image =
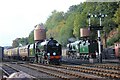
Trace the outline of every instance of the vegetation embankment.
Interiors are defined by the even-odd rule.
[[[80,34],[79,29],[84,27],[88,27],[88,20],[87,16],[89,13],[94,14],[100,15],[98,13],[107,14],[107,17],[103,18],[102,19],[102,26],[104,26],[102,31],[102,38],[104,38],[104,32],[106,32],[108,40],[107,39],[107,43],[109,46],[113,45],[114,42],[120,42],[120,10],[120,2],[93,2],[85,2],[77,5],[73,5],[69,7],[69,9],[66,13],[62,12],[59,12],[55,10],[52,13],[48,18],[44,24],[46,28],[47,32],[47,38],[54,37],[56,39],[64,46],[67,44],[69,38],[73,38],[78,39],[80,38]],[[15,39],[13,42],[13,47],[16,47],[20,45],[20,44],[23,45],[34,43],[33,36],[33,30],[32,30],[27,38],[23,38]],[[94,25],[99,25],[99,18],[91,18],[91,24]],[[108,36],[112,30],[118,30],[118,33],[111,37]],[[97,39],[97,35],[93,33],[96,33],[96,31],[92,31],[91,38]]]

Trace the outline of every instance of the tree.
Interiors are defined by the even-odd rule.
[[[47,28],[48,29],[52,29],[58,25],[60,21],[61,21],[65,18],[63,17],[64,13],[62,12],[57,12],[55,9],[52,13],[52,14],[47,20],[45,24],[45,25]]]
[[[28,38],[27,37],[25,38],[17,38],[14,40],[13,41],[12,45],[15,49],[15,47],[23,46],[28,44]]]
[[[116,12],[113,19],[116,24],[120,25],[120,7],[119,7]]]
[[[79,38],[80,36],[80,22],[81,14],[79,12],[77,13],[76,14],[74,22],[73,34],[76,35],[74,36]]]
[[[81,13],[77,13],[75,17],[74,23],[74,27],[73,31],[74,29],[73,34],[76,35],[74,36],[79,38],[80,36],[80,28],[88,27],[86,14],[83,13],[79,14]]]
[[[112,30],[110,29],[116,28],[116,24],[119,24],[115,22],[116,20],[120,21],[116,18],[115,21],[111,18],[113,18],[116,10],[117,10],[119,3],[115,2],[83,2],[85,3],[81,3],[77,5],[73,5],[69,7],[69,9],[66,13],[60,12],[56,12],[58,11],[54,10],[47,20],[45,24],[45,26],[47,29],[47,37],[50,38],[48,37],[52,36],[60,42],[60,43],[65,44],[67,43],[67,39],[72,38],[70,37],[74,37],[79,38],[80,36],[80,28],[89,27],[88,22],[89,24],[87,17],[87,16],[89,13],[94,14],[100,15],[98,14],[100,13],[109,15],[107,17],[103,19],[102,17],[102,26],[104,26],[103,30],[107,32],[107,34]],[[92,25],[96,25],[96,26],[100,25],[99,19],[98,17],[96,18],[91,18],[91,23]],[[97,31],[92,31],[91,36],[92,39],[96,39],[97,35],[96,34]],[[119,10],[118,12],[120,12]]]
[[[55,39],[59,39],[59,35],[58,37],[61,27],[64,26],[64,13],[62,12],[57,12],[55,9],[52,13],[52,14],[47,20],[45,24],[45,26],[47,29],[47,38],[50,38],[51,36],[55,38]]]
[[[62,27],[59,34],[60,34],[60,39],[61,37],[60,42],[65,45],[67,44],[67,40],[72,37],[73,37],[73,28],[74,24],[73,26],[74,23],[75,13],[71,13],[71,15],[70,13],[68,17],[67,15],[64,25],[64,27]]]
[[[28,43],[28,38],[27,37],[25,38],[20,38],[18,41],[18,43],[22,45],[23,46],[28,44],[29,42]]]
[[[28,38],[28,40],[29,44],[33,44],[34,42],[34,30],[32,30],[29,35]]]
[[[15,38],[17,39],[13,40],[12,47],[14,48],[19,46],[19,42],[20,38]]]

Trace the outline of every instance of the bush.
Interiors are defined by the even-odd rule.
[[[118,34],[116,34],[116,35],[112,37],[112,38],[107,41],[107,45],[110,46],[114,45],[115,42],[119,42],[120,40],[120,35]]]

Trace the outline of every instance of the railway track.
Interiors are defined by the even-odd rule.
[[[14,68],[15,67],[12,67],[6,64],[3,64],[2,66],[2,70],[4,74],[8,77],[13,73],[18,72],[19,72],[19,70]]]
[[[5,76],[8,76],[5,78],[9,78],[11,74],[16,73],[19,75],[18,76],[23,74],[27,76],[29,78],[34,78],[32,79],[36,78],[32,76],[25,73],[26,72],[20,72],[22,71],[6,63],[3,63],[2,67],[1,67],[4,75],[5,73]],[[18,72],[19,73],[17,73],[17,72]],[[3,76],[3,78],[4,78],[4,77]],[[21,77],[20,76],[20,78],[21,78]],[[24,77],[23,76],[23,78],[24,78]]]
[[[63,79],[67,80],[74,79],[88,79],[92,80],[101,79],[106,79],[99,76],[89,74],[83,73],[85,72],[80,72],[73,70],[71,70],[67,68],[64,67],[66,66],[61,66],[64,68],[47,65],[43,65],[33,64],[26,64],[28,65],[24,64],[21,64],[21,66],[23,66],[33,69],[37,70],[50,75]]]
[[[110,78],[115,79],[120,79],[120,71],[117,71],[104,69],[91,67],[81,66],[73,66],[75,67],[71,66],[65,66],[66,68],[70,67],[70,69],[79,71],[83,72],[97,75],[103,77],[107,77],[105,78],[112,79]]]
[[[61,73],[55,70],[52,70],[48,68],[41,66],[38,65],[38,66],[30,64],[24,65],[26,64],[21,64],[21,66],[22,66],[36,70],[49,75],[52,76],[56,77],[57,78],[67,80],[71,80],[68,78],[75,78],[73,77],[72,77],[68,75],[69,76],[62,74],[64,73]]]
[[[10,66],[6,64],[2,64],[0,67],[1,67],[2,75],[0,76],[2,76],[1,80],[3,80],[9,77],[12,73],[19,72],[19,70],[15,69],[15,68]]]
[[[120,78],[120,71],[108,70],[104,69],[94,68],[83,66],[72,66],[68,65],[58,66],[51,65],[51,67],[59,68],[71,70],[85,73],[90,74],[91,74],[103,77],[107,79],[118,79],[119,80]],[[46,66],[47,66],[47,65],[46,64]]]
[[[102,79],[107,80],[105,79],[112,80],[119,80],[120,78],[120,71],[118,71],[119,67],[118,65],[104,64],[92,64],[76,65],[64,65],[66,64],[59,66],[61,65],[57,66],[59,65],[43,65],[37,64],[25,63],[19,64],[21,63],[13,63],[19,66],[22,66],[30,69],[36,71],[47,74],[48,75],[53,76],[60,79],[66,80],[77,79],[75,80],[79,79],[77,80],[82,79],[88,79],[93,80],[100,79],[100,80]],[[4,65],[11,67],[11,65],[7,64]],[[110,68],[112,67],[117,67],[116,69]],[[97,66],[105,66],[103,67],[95,67]],[[13,64],[12,62],[11,64]]]
[[[120,64],[93,64],[95,65],[87,64],[83,64],[84,66],[93,67],[101,68],[108,69],[116,70],[120,71]]]
[[[44,79],[50,79],[48,78],[52,79],[55,78],[55,77],[42,73],[36,70],[32,69],[22,66],[21,65],[21,64],[25,65],[23,64],[27,64],[29,63],[25,63],[17,62],[19,63],[15,62],[11,62],[9,63],[5,63],[8,65],[18,69],[23,72],[26,73],[31,76],[33,80]]]

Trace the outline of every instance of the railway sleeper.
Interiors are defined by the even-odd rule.
[[[115,69],[117,70],[120,69],[116,67]]]
[[[113,78],[115,78],[120,79],[120,75],[109,75]]]
[[[109,77],[114,78],[118,78],[119,80],[119,76],[117,76],[112,74],[102,73],[104,74],[100,74],[104,76],[102,77],[108,77],[111,78]]]
[[[96,72],[95,74],[97,74],[97,75],[102,77],[106,77],[107,73]]]
[[[106,68],[111,69],[120,70],[120,67],[119,66],[115,66],[105,65],[83,65],[86,66],[93,67],[102,68]]]
[[[107,77],[111,77],[111,74],[107,74]]]
[[[97,80],[94,78],[89,77],[91,76],[78,76],[82,79],[86,79],[89,80],[87,79],[92,80]]]
[[[70,68],[72,70],[77,71],[75,70],[82,72],[89,73],[96,74],[100,76],[111,77],[110,75],[114,74],[118,74],[120,72],[112,72],[108,70],[103,71],[105,70],[103,70],[91,68],[90,69],[88,68],[83,68],[85,69],[89,69],[87,70],[83,70],[77,69],[79,70],[72,68]],[[113,74],[104,74],[106,73],[112,73]],[[88,71],[90,70],[95,70],[93,71]],[[95,71],[99,71],[100,72],[95,72]],[[65,68],[68,69],[69,69],[69,68]],[[101,73],[104,72],[105,72],[105,73]],[[77,68],[79,68],[78,66]]]
[[[107,76],[107,73],[105,73],[101,74],[105,77]]]
[[[36,69],[36,68],[24,65],[21,65],[35,70],[36,70],[47,74],[55,77],[61,78],[67,80],[69,80],[67,77],[58,75],[59,74],[51,74],[50,72],[46,72],[39,69]],[[49,68],[48,70],[50,70]]]
[[[117,78],[119,78],[120,80],[120,75],[116,74],[113,74],[105,73],[100,74],[106,77]]]
[[[60,78],[65,80],[69,80],[69,79],[64,77],[57,74],[54,74],[48,73],[49,75]]]
[[[102,76],[103,73],[99,72],[98,75]]]
[[[94,72],[98,70],[92,71],[89,70],[95,70],[93,69],[88,70],[90,69],[87,70],[83,70],[83,72],[88,73],[90,73],[100,75],[103,73],[99,72]]]
[[[65,72],[65,74],[66,74],[78,77],[82,79],[93,79],[93,78],[83,75],[71,73]]]
[[[118,75],[115,76],[117,77],[115,78],[120,79],[120,76]]]
[[[61,73],[70,75],[75,76],[75,74],[70,74],[72,73],[64,72],[59,70],[55,70],[51,69],[54,71],[60,72]],[[44,68],[47,69],[49,68]],[[61,68],[60,66],[59,68]],[[51,70],[50,68],[49,70]],[[57,66],[57,68],[58,68],[58,67]],[[66,66],[66,68],[67,68],[67,67]]]
[[[116,70],[120,70],[120,68],[119,67],[111,66],[96,66],[94,67],[103,68],[112,69]]]
[[[90,73],[91,72],[100,76],[110,77],[110,74],[107,75],[107,73],[95,72],[94,70],[93,72],[88,70],[80,70],[81,72]],[[72,75],[78,77],[82,77],[80,75],[76,74],[75,74],[64,72],[61,73]],[[58,72],[62,72],[60,71],[58,70]],[[66,69],[71,69],[69,68],[68,68]],[[55,69],[55,71],[56,71],[56,70]],[[88,79],[89,79],[89,78],[88,77]]]
[[[96,75],[100,76],[100,73],[99,75],[100,72],[95,72]]]
[[[103,70],[91,68],[86,68],[84,69],[91,70],[102,72],[105,72],[115,74],[120,74],[120,72],[114,72],[107,70]]]

